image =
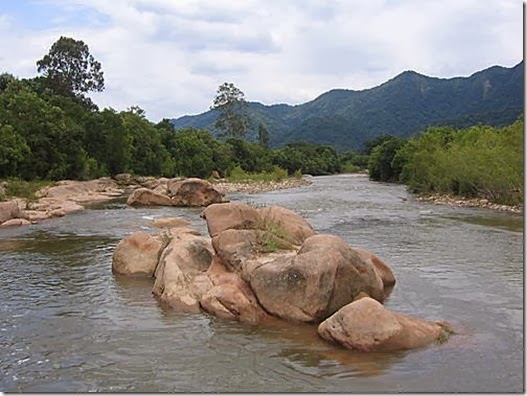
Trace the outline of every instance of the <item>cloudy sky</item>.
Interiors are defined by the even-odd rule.
[[[209,108],[218,86],[225,81],[232,82],[244,91],[247,99],[268,104],[281,103],[296,104],[306,102],[333,88],[364,89],[378,85],[405,70],[411,69],[426,75],[438,77],[466,76],[493,65],[512,67],[523,59],[523,2],[518,0],[0,0],[0,72],[9,72],[19,77],[36,76],[36,62],[46,54],[53,43],[62,35],[85,41],[96,59],[100,61],[105,74],[105,92],[91,95],[99,106],[124,110],[135,104],[146,110],[147,118],[153,121],[203,112]]]

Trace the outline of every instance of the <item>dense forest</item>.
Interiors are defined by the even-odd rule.
[[[341,172],[340,159],[332,147],[299,143],[291,144],[279,149],[269,150],[264,139],[260,143],[247,142],[242,134],[234,135],[227,134],[220,139],[214,138],[209,131],[187,128],[176,131],[167,118],[155,124],[146,119],[144,111],[137,106],[118,112],[110,108],[100,110],[85,93],[104,90],[104,78],[101,66],[89,53],[87,45],[71,38],[61,37],[53,46],[48,54],[37,62],[39,76],[28,79],[19,79],[6,72],[0,75],[0,178],[17,178],[28,180],[88,179],[128,172],[139,175],[166,176],[208,177],[214,169],[224,177],[236,168],[251,173],[275,171],[278,167],[292,173],[300,171],[317,175]]]
[[[267,124],[251,118],[251,112],[242,92],[230,82],[221,85],[213,102],[216,135],[205,129],[188,128],[176,129],[169,118],[154,124],[146,119],[144,111],[137,106],[118,112],[110,108],[100,110],[88,97],[87,92],[104,90],[104,77],[101,65],[90,54],[87,45],[71,38],[61,37],[44,57],[36,63],[39,76],[22,80],[6,72],[0,75],[0,179],[45,180],[77,179],[85,180],[127,172],[137,175],[174,177],[179,176],[207,178],[216,170],[222,177],[260,173],[279,176],[305,173],[315,175],[321,175],[369,170],[371,180],[406,183],[412,191],[420,193],[445,193],[459,195],[485,197],[493,202],[516,204],[523,203],[523,115],[513,124],[500,128],[480,125],[458,130],[451,126],[434,126],[409,139],[391,135],[382,135],[364,142],[360,151],[338,152],[333,146],[299,142],[289,143],[280,148],[269,149],[270,135]],[[252,128],[258,132],[253,142],[247,140]]]

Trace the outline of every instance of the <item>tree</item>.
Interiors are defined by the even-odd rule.
[[[261,146],[265,148],[269,148],[269,144],[270,140],[269,133],[265,126],[261,123],[260,122],[258,129],[258,142]]]
[[[56,93],[61,95],[68,96],[83,97],[82,94],[91,91],[103,91],[104,87],[104,79],[100,64],[89,52],[89,48],[83,41],[61,36],[52,46],[48,54],[44,56],[41,60],[37,61],[38,72],[43,74],[49,87]]]
[[[216,96],[213,101],[211,109],[220,111],[218,117],[215,123],[215,128],[219,129],[221,137],[239,138],[244,139],[247,131],[250,125],[250,120],[247,112],[248,108],[244,93],[232,83],[226,82],[219,86]]]

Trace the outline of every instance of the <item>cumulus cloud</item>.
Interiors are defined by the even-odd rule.
[[[375,86],[405,70],[412,69],[424,74],[441,77],[463,76],[493,65],[513,66],[522,59],[522,2],[518,0],[353,0],[214,0],[36,0],[25,3],[32,7],[12,6],[0,9],[0,69],[22,77],[36,75],[35,61],[42,57],[57,38],[63,35],[86,41],[93,55],[103,64],[107,90],[92,96],[101,107],[112,107],[120,111],[136,104],[146,110],[148,118],[156,122],[162,118],[199,113],[208,109],[217,88],[224,81],[233,82],[244,91],[248,99],[265,103],[299,103],[309,100],[332,88],[363,89]]]

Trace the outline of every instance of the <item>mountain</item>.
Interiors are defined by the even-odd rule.
[[[496,66],[475,73],[468,77],[442,78],[429,77],[412,71],[406,71],[376,87],[359,91],[340,89],[331,90],[304,104],[292,106],[281,104],[267,106],[256,102],[249,102],[249,112],[256,126],[260,121],[268,128],[272,147],[280,147],[288,143],[298,141],[331,145],[340,151],[361,149],[363,143],[385,133],[407,138],[433,125],[450,125],[459,128],[481,123],[499,127],[514,122],[523,111],[524,64],[522,60],[518,65],[511,68]],[[218,113],[214,109],[198,115],[180,117],[171,121],[177,129],[188,127],[212,129]],[[253,129],[248,136],[250,140],[255,138],[256,133]]]

